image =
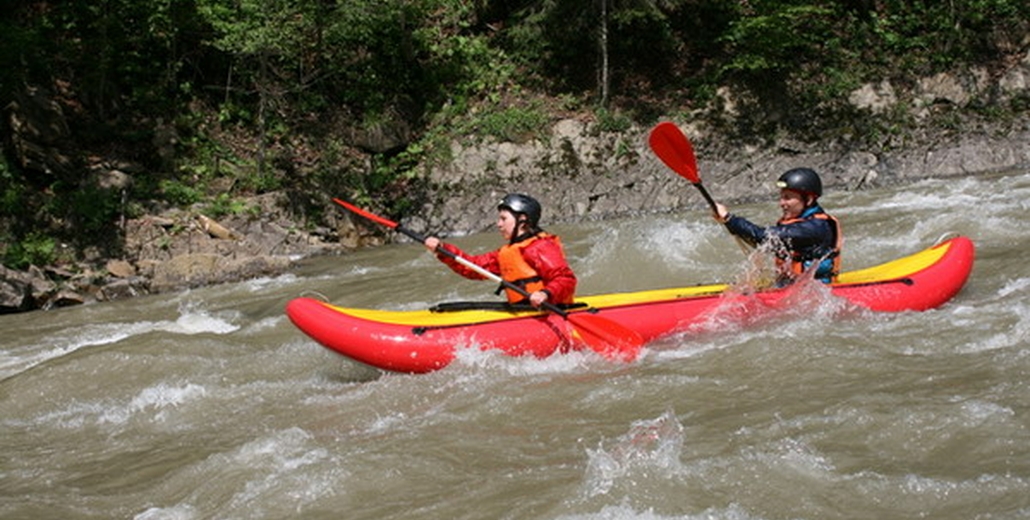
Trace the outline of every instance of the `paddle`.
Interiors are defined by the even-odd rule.
[[[618,359],[629,362],[636,358],[644,342],[638,333],[606,318],[587,313],[570,313],[549,302],[543,302],[542,307],[546,310],[560,316],[573,326],[578,335],[588,346],[608,359]],[[352,212],[403,234],[421,244],[425,242],[426,237],[393,221],[366,211],[338,198],[332,200]],[[502,284],[506,288],[514,291],[528,299],[530,295],[525,289],[503,279],[499,276],[438,245],[436,252],[445,255],[486,278]]]
[[[658,124],[653,128],[649,136],[649,143],[652,150],[668,167],[689,181],[698,189],[709,205],[713,214],[717,214],[716,203],[704,186],[698,173],[696,158],[692,145],[688,139],[678,126],[667,121]],[[733,235],[746,257],[750,254],[747,244],[740,237]]]

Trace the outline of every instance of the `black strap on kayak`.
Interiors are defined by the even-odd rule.
[[[883,280],[876,280],[867,282],[851,283],[836,283],[831,285],[831,287],[838,288],[846,288],[861,287],[892,284],[898,283],[910,286],[914,285],[915,281],[912,279],[907,277]]]
[[[455,312],[476,310],[480,310],[504,312],[524,312],[541,310],[528,303],[514,303],[495,301],[460,301],[456,302],[447,302],[439,303],[429,308],[430,312]],[[587,303],[575,303],[571,304],[559,304],[558,307],[564,310],[586,307]]]
[[[430,312],[454,312],[474,310],[482,310],[512,313],[521,312],[538,311],[542,310],[527,303],[489,302],[467,301],[463,302],[448,302],[440,303],[430,308]],[[421,335],[430,330],[436,330],[465,327],[469,325],[468,323],[459,323],[454,325],[421,326],[413,327],[411,332],[415,335]],[[564,310],[568,309],[587,308],[587,303],[557,304],[556,306]]]

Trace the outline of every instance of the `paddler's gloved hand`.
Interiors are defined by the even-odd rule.
[[[728,209],[726,206],[720,203],[715,203],[715,213],[713,213],[713,218],[718,222],[722,224],[726,223],[730,216]]]
[[[529,303],[535,307],[539,307],[549,299],[549,293],[545,290],[541,290],[530,294]]]

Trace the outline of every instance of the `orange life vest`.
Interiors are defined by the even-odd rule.
[[[536,240],[542,238],[553,238],[561,248],[560,239],[556,236],[542,232],[527,239],[514,244],[509,244],[501,247],[498,252],[498,260],[500,271],[500,276],[505,280],[524,289],[530,294],[543,289],[545,284],[539,273],[528,264],[522,254],[522,250]],[[516,291],[504,288],[509,302],[515,303],[526,299]]]
[[[830,274],[830,282],[836,282],[841,269],[841,265],[842,235],[839,221],[834,217],[826,213],[822,212],[820,213],[815,213],[807,217],[784,220],[779,221],[778,224],[789,224],[799,222],[813,218],[826,220],[831,222],[834,229],[835,238],[835,242],[833,250],[828,257],[832,262],[832,270]],[[803,274],[805,267],[805,261],[818,261],[820,259],[802,258],[799,252],[795,251],[791,251],[789,269],[783,269],[793,274],[795,278]],[[788,260],[777,258],[778,265],[784,268],[789,266],[782,265]]]

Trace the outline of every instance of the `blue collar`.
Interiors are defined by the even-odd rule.
[[[815,214],[824,212],[817,202],[811,206],[803,211],[799,218],[808,218]]]

